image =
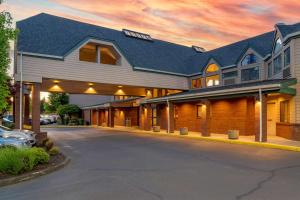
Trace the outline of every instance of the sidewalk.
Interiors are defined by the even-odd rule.
[[[268,137],[268,141],[263,143],[259,142],[255,142],[254,137],[255,136],[240,136],[238,140],[232,140],[227,138],[227,135],[221,134],[213,134],[212,133],[210,137],[204,137],[200,135],[200,133],[195,132],[191,132],[190,131],[188,135],[180,135],[179,131],[175,131],[174,133],[167,133],[166,130],[161,130],[160,132],[146,131],[137,129],[139,128],[129,127],[115,126],[114,128],[102,127],[100,127],[100,126],[96,128],[124,131],[138,133],[157,135],[163,136],[174,137],[186,138],[202,140],[208,141],[221,142],[235,144],[241,144],[261,147],[278,149],[285,150],[300,152],[300,141],[296,141],[290,140],[280,137],[274,136],[270,136]]]

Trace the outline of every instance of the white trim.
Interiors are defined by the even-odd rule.
[[[299,35],[300,35],[300,31],[299,31],[292,33],[287,35],[287,36],[284,37],[282,42],[285,43],[287,39],[288,40],[291,36],[292,37]]]
[[[262,105],[263,107],[262,98],[262,90],[260,87],[259,92],[260,106],[259,110],[260,112],[260,116],[259,125],[260,125],[259,129],[260,127],[259,132],[259,142],[262,142],[262,138],[263,132],[262,127],[263,123],[262,116],[263,115],[262,112]]]
[[[171,97],[165,97],[154,99],[149,99],[142,102],[143,103],[152,103],[164,101],[169,100],[177,100],[198,98],[203,97],[220,96],[224,96],[232,94],[241,94],[247,92],[258,92],[260,88],[261,89],[264,89],[264,91],[279,89],[281,85],[279,84],[269,84],[271,85],[259,86],[254,86],[241,88],[227,89],[221,91],[217,90],[219,91],[204,92],[196,94],[195,93]]]
[[[20,115],[19,118],[19,124],[20,128],[19,126],[20,132],[23,128],[23,121],[22,123],[23,119],[23,54],[21,51],[20,56],[20,97],[19,97],[20,99],[19,104],[20,102],[19,108],[20,106],[19,115]]]
[[[267,54],[266,56],[262,58],[264,61],[268,58],[272,56],[271,54]]]
[[[231,65],[229,65],[222,68],[221,69],[221,70],[231,68],[237,67],[237,65],[235,64]]]
[[[134,69],[146,71],[155,72],[169,74],[174,75],[187,77],[191,75],[188,75],[180,73],[170,72],[159,70],[145,68],[139,67],[135,67],[134,65]]]
[[[32,56],[42,57],[51,58],[58,59],[62,59],[65,58],[61,56],[57,56],[46,54],[33,53],[29,52],[22,52],[18,51],[18,54],[20,54]]]

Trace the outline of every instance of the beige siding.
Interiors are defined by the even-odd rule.
[[[113,84],[128,85],[148,87],[166,88],[173,89],[188,89],[188,79],[185,77],[148,72],[134,71],[132,67],[123,56],[121,59],[121,66],[115,65],[109,65],[79,61],[79,50],[76,50],[67,56],[64,61],[51,59],[40,58],[27,56],[23,56],[23,75],[24,81],[30,81],[34,82],[43,80],[41,78],[47,78],[82,81]],[[19,55],[17,59],[21,59]],[[19,62],[18,63],[18,70],[19,68]]]
[[[298,79],[298,83],[296,85],[297,94],[295,97],[295,121],[296,123],[300,123],[300,82],[299,84],[300,76],[300,40],[299,38],[297,39],[292,40],[291,45],[291,54],[292,70],[294,77],[296,77]]]

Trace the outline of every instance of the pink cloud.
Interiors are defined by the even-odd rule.
[[[74,19],[117,29],[127,28],[151,34],[153,37],[169,41],[186,45],[195,45],[202,46],[208,49],[214,48],[249,37],[265,32],[273,30],[274,24],[280,22],[294,23],[300,21],[300,4],[299,0],[259,0],[261,1],[249,0],[240,1],[232,0],[213,0],[148,0],[68,0],[48,0],[51,2],[63,7],[84,13],[88,13],[93,16],[77,15],[73,13],[61,12],[51,8],[47,8],[46,12]]]

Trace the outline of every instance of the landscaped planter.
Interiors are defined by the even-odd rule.
[[[160,132],[160,126],[153,126],[153,132]]]
[[[228,130],[228,139],[238,139],[239,137],[239,130]]]
[[[188,135],[188,128],[186,127],[182,127],[184,128],[180,128],[180,135]]]

